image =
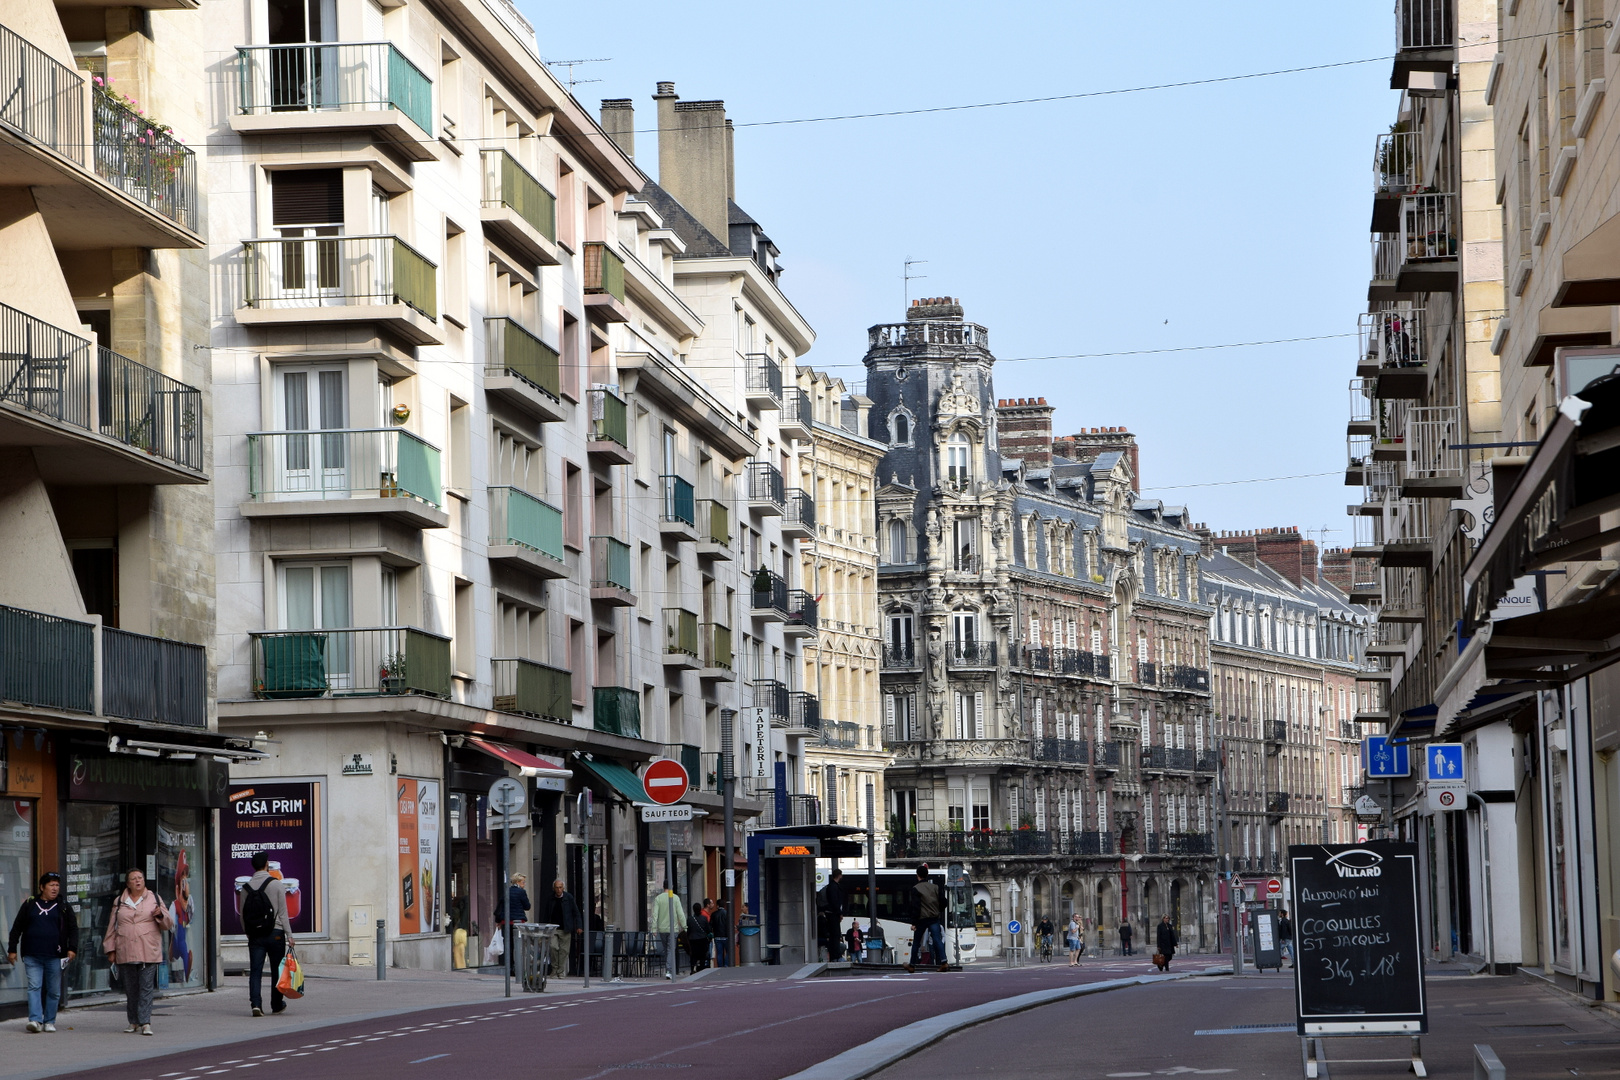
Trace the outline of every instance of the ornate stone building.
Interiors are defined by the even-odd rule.
[[[867,357],[871,436],[888,445],[878,473],[879,597],[884,619],[883,678],[885,736],[896,757],[890,772],[890,864],[965,862],[975,886],[983,954],[1017,943],[1004,930],[1008,919],[1082,914],[1094,943],[1113,944],[1122,918],[1142,931],[1162,913],[1171,914],[1190,948],[1213,944],[1212,744],[1209,729],[1207,641],[1209,611],[1198,598],[1199,537],[1189,529],[1185,511],[1137,497],[1135,438],[1118,428],[1053,440],[1046,401],[996,401],[986,328],[967,322],[954,299],[915,302],[903,323],[871,327]]]

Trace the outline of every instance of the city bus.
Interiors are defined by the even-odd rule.
[[[913,869],[877,869],[876,874],[877,898],[877,923],[886,945],[892,952],[897,964],[909,961],[913,935],[911,922],[912,888],[918,881]],[[947,901],[944,939],[948,962],[967,964],[976,959],[976,931],[971,888],[946,889]],[[862,868],[846,869],[841,882],[844,894],[844,917],[839,931],[846,934],[851,926],[858,925],[863,935],[867,935],[870,915],[867,872]],[[829,870],[817,869],[817,892],[827,883]],[[931,876],[936,883],[944,887],[944,875],[936,873]]]

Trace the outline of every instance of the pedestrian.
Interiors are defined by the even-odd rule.
[[[851,959],[857,963],[863,962],[863,935],[858,921],[853,921],[851,926],[844,936]]]
[[[671,885],[666,884],[666,889],[652,903],[652,932],[665,937],[665,948],[660,952],[670,960],[666,965],[665,978],[673,980],[674,952],[669,948],[670,938],[685,930],[687,925],[687,917],[681,901]]]
[[[1278,932],[1282,954],[1290,967],[1294,966],[1293,959],[1293,925],[1286,910],[1282,910],[1278,923]]]
[[[25,971],[29,1017],[26,1029],[29,1033],[56,1032],[55,1022],[61,995],[62,971],[65,961],[75,959],[78,930],[73,907],[60,899],[62,877],[55,872],[47,872],[39,878],[37,893],[20,907],[11,927],[7,949],[9,962],[15,966],[20,953]]]
[[[498,898],[494,915],[497,930],[502,938],[503,963],[509,971],[515,971],[515,964],[508,946],[506,927],[508,922],[524,922],[533,905],[526,890],[526,876],[522,872],[510,874],[509,886],[504,896]]]
[[[249,994],[251,1016],[263,1017],[262,977],[268,965],[271,985],[271,1013],[278,1014],[286,1010],[286,1002],[278,987],[280,967],[287,951],[294,945],[286,903],[286,890],[283,881],[273,875],[269,868],[267,852],[258,852],[251,857],[252,877],[237,890],[237,907],[249,948]]]
[[[688,924],[686,934],[688,955],[693,973],[708,968],[709,947],[711,939],[711,931],[703,903],[694,901],[691,906],[691,918]]]
[[[581,911],[574,897],[567,891],[565,883],[561,878],[553,881],[552,896],[548,902],[546,921],[557,927],[552,931],[551,954],[551,965],[553,972],[563,976],[569,973],[574,935],[581,929],[582,919]]]
[[[827,944],[829,961],[840,961],[843,957],[842,920],[844,916],[844,896],[841,881],[843,874],[841,870],[834,868],[828,882],[821,892],[821,912],[824,938]]]
[[[943,911],[943,896],[940,886],[929,878],[927,865],[922,865],[916,871],[917,881],[911,889],[913,938],[910,960],[905,966],[907,972],[914,972],[919,959],[925,933],[929,938],[933,959],[941,973],[949,970],[940,919]]]
[[[716,967],[730,967],[731,925],[729,911],[717,901],[709,900],[709,917],[711,933],[714,939]]]
[[[1156,946],[1157,952],[1162,959],[1159,964],[1160,970],[1167,972],[1179,940],[1168,914],[1164,914],[1156,929]]]
[[[1066,944],[1069,954],[1069,966],[1078,966],[1078,961],[1084,949],[1084,931],[1080,914],[1073,914],[1066,930]]]
[[[1132,945],[1132,940],[1133,930],[1128,920],[1122,920],[1118,931],[1122,949],[1122,954],[1128,956],[1133,954]]]
[[[148,889],[143,871],[131,868],[126,874],[125,886],[113,903],[103,944],[109,963],[116,964],[126,997],[126,1011],[129,1024],[123,1031],[148,1036],[154,1035],[150,1021],[152,1002],[155,997],[158,965],[163,962],[163,931],[173,929],[173,918],[157,894]]]

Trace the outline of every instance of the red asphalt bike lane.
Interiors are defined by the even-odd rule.
[[[427,1010],[277,1036],[268,1017],[265,1038],[185,1052],[74,1074],[99,1080],[195,1080],[223,1076],[251,1076],[254,1069],[349,1080],[492,1076],[521,1067],[523,1076],[561,1080],[592,1080],[645,1069],[690,1068],[705,1080],[776,1080],[916,1020],[1032,991],[1153,973],[1150,964],[1084,966],[1078,970],[1059,965],[908,975],[658,985],[630,984],[607,991],[566,995],[526,995],[479,1005]],[[132,1037],[131,1054],[159,1052],[162,1045]],[[292,1007],[316,1012],[318,998]],[[167,1026],[184,1025],[178,1015]]]

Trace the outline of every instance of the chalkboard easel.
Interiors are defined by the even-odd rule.
[[[1420,1036],[1428,1031],[1428,1018],[1419,930],[1417,845],[1389,841],[1344,845],[1296,845],[1288,848],[1295,933],[1296,1020],[1306,1078],[1315,1078],[1324,1059],[1324,1037],[1411,1036],[1411,1058],[1356,1059],[1362,1061],[1405,1061],[1419,1078],[1428,1075],[1422,1059]]]

